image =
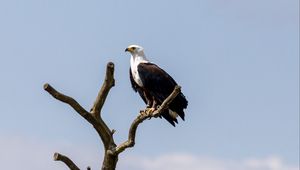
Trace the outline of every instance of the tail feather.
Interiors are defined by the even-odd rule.
[[[165,112],[161,114],[162,116],[162,118],[163,116],[165,120],[166,119],[171,125],[175,127],[175,123],[177,123],[178,125],[178,123],[177,119],[172,117],[169,113],[168,111],[166,112]]]
[[[182,120],[185,120],[185,115],[183,110],[186,108],[187,108],[188,102],[185,97],[181,92],[172,102],[170,105],[170,109],[175,112],[180,116]]]

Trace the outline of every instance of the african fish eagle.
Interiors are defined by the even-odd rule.
[[[166,72],[155,64],[151,62],[146,58],[143,47],[136,45],[130,45],[124,50],[131,53],[130,65],[130,69],[129,71],[131,84],[134,91],[139,93],[144,102],[147,104],[147,108],[154,110],[171,94],[177,84],[175,80]],[[171,124],[175,127],[175,123],[178,123],[177,118],[178,114],[183,121],[185,117],[184,110],[187,108],[188,102],[185,97],[182,93],[179,93],[169,106],[168,110],[161,113],[162,118],[163,117]]]

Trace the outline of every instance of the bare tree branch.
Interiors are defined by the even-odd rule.
[[[114,84],[113,71],[114,73],[114,64],[110,62],[110,63],[107,64],[106,77],[105,81],[101,89],[93,107],[95,112],[93,113],[99,113],[99,114],[92,114],[84,109],[76,100],[55,90],[52,86],[47,83],[44,85],[44,89],[49,93],[55,98],[58,100],[68,104],[78,113],[84,118],[91,124],[92,124],[95,129],[100,137],[104,145],[105,149],[111,148],[111,146],[115,145],[112,137],[112,133],[106,124],[102,119],[100,115],[100,111],[102,107],[106,97],[109,91]],[[98,115],[97,117],[95,116]]]
[[[176,85],[173,91],[164,101],[158,109],[153,112],[153,116],[156,117],[157,117],[161,114],[159,113],[162,113],[166,108],[167,110],[170,104],[176,97],[181,91],[181,87],[177,85]]]
[[[80,115],[92,125],[97,132],[101,139],[105,149],[103,162],[101,170],[115,170],[118,160],[118,155],[126,149],[135,145],[135,138],[137,129],[140,123],[141,123],[148,118],[157,117],[166,109],[168,109],[169,105],[180,92],[180,86],[176,86],[171,94],[164,101],[160,107],[156,110],[146,109],[140,113],[137,117],[132,123],[130,129],[129,128],[128,140],[124,142],[118,146],[114,143],[113,135],[115,131],[113,128],[111,131],[101,117],[101,111],[107,96],[110,90],[115,84],[114,75],[114,65],[112,62],[108,62],[106,69],[106,74],[105,79],[92,107],[90,112],[86,111],[76,100],[55,90],[51,85],[47,84],[44,85],[44,89],[56,99],[69,105]],[[67,157],[58,153],[54,153],[54,161],[61,161],[65,163],[71,170],[79,170],[79,168]],[[90,166],[86,169],[90,170]]]
[[[57,91],[50,85],[48,83],[44,85],[44,89],[55,98],[58,100],[68,104],[78,113],[94,127],[101,139],[105,149],[105,153],[104,158],[102,169],[105,170],[111,170],[115,169],[118,158],[117,155],[112,154],[115,149],[116,145],[114,142],[113,136],[114,130],[111,131],[104,121],[102,120],[101,115],[101,110],[109,91],[114,85],[115,80],[114,79],[114,65],[111,61],[107,65],[105,79],[101,89],[99,92],[97,97],[91,110],[91,113],[87,111],[74,99]],[[65,158],[56,153],[55,156],[59,158]],[[68,157],[68,162],[72,162]],[[66,158],[61,160],[67,160]]]
[[[44,86],[44,90],[45,90],[49,93],[55,98],[58,100],[68,104],[78,113],[90,123],[93,124],[97,124],[96,120],[95,120],[91,114],[87,111],[74,99],[73,98],[63,94],[54,89],[50,84],[46,83]]]
[[[181,87],[180,86],[176,86],[171,94],[167,97],[159,108],[153,112],[152,113],[149,109],[147,110],[141,111],[139,115],[137,117],[133,122],[129,130],[128,140],[116,147],[116,154],[120,154],[122,152],[126,149],[135,145],[135,138],[138,125],[148,118],[154,117],[158,117],[162,111],[163,111],[169,107],[169,105],[181,91]]]
[[[107,96],[111,88],[115,85],[114,74],[114,63],[110,62],[109,62],[106,67],[106,73],[104,81],[100,90],[91,109],[91,113],[95,119],[99,122],[99,125],[93,127],[95,127],[95,128],[99,134],[105,136],[102,140],[104,144],[105,149],[108,149],[112,147],[110,146],[115,146],[114,140],[112,136],[114,132],[114,130],[111,131],[101,117],[101,111],[104,104]]]
[[[54,153],[54,156],[53,157],[55,161],[61,161],[65,163],[70,169],[71,170],[80,170],[74,162],[66,156],[59,153]]]
[[[105,79],[101,88],[95,101],[93,106],[91,110],[91,112],[94,116],[95,118],[99,119],[99,118],[101,114],[101,110],[108,94],[109,90],[115,85],[114,74],[114,64],[111,62],[110,61],[107,65],[106,70],[106,74]]]

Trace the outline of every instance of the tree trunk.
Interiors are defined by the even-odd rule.
[[[118,161],[118,155],[110,153],[109,151],[106,151],[104,157],[103,163],[102,166],[102,170],[114,170],[116,169],[116,165]]]

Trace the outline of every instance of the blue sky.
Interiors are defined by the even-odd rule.
[[[189,101],[185,122],[180,121],[178,127],[174,128],[164,120],[154,119],[143,123],[139,129],[135,148],[121,155],[119,169],[167,169],[163,166],[149,167],[147,163],[134,166],[130,163],[139,160],[152,164],[167,159],[171,162],[178,159],[187,161],[175,167],[182,167],[189,162],[196,170],[205,164],[205,169],[223,169],[269,170],[278,169],[290,170],[299,167],[299,0],[260,0],[244,1],[230,0],[146,1],[142,2],[135,0],[87,1],[53,0],[49,1],[27,0],[0,1],[0,75],[1,79],[0,98],[1,113],[0,128],[0,169],[63,169],[64,165],[51,161],[53,152],[59,151],[74,158],[80,167],[88,166],[98,167],[103,151],[96,134],[91,127],[66,105],[55,100],[42,90],[42,85],[47,82],[62,92],[72,96],[87,109],[91,107],[102,82],[106,63],[112,60],[116,66],[115,74],[116,86],[111,90],[104,108],[103,117],[110,127],[117,130],[115,136],[117,143],[124,141],[131,122],[144,105],[139,96],[132,91],[128,77],[129,57],[123,50],[130,44],[138,44],[144,47],[148,58],[159,65],[172,75],[182,87],[183,92]],[[235,165],[227,164],[229,159]],[[225,165],[215,168],[216,164]],[[15,165],[17,159],[20,163]]]

